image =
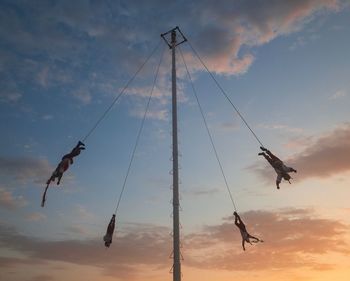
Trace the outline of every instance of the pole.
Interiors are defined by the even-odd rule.
[[[187,41],[186,37],[182,33],[178,26],[169,31],[165,33],[161,34],[161,36],[172,51],[172,143],[173,175],[173,243],[173,281],[181,281],[181,264],[180,241],[179,204],[179,177],[178,160],[178,156],[177,113],[177,100],[176,77],[176,46],[177,46]],[[180,40],[181,41],[177,42],[177,30],[180,35]],[[170,41],[169,43],[168,36],[169,32],[171,35]]]
[[[177,124],[177,103],[176,80],[176,62],[175,58],[176,38],[176,30],[172,30],[171,33],[172,64],[172,135],[173,149],[172,153],[173,159],[173,263],[173,281],[181,281],[181,274],[180,251],[180,240],[179,217],[179,194],[178,155],[178,147]]]

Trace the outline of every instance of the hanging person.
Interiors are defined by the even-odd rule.
[[[277,174],[276,183],[277,190],[278,189],[280,189],[279,183],[280,185],[282,178],[290,183],[291,176],[288,174],[292,172],[297,173],[297,171],[293,168],[289,167],[284,164],[282,160],[281,160],[273,154],[267,149],[261,146],[260,149],[264,152],[261,152],[257,155],[263,156],[269,163],[274,169]]]
[[[236,211],[233,213],[235,217],[235,225],[239,228],[242,238],[242,247],[245,252],[245,242],[247,242],[251,244],[252,246],[252,243],[264,242],[264,241],[258,238],[251,235],[247,232],[246,227],[245,225]],[[252,241],[250,240],[251,238],[252,240]]]
[[[105,243],[105,247],[110,247],[111,243],[112,245],[112,240],[115,227],[115,219],[116,215],[114,214],[113,214],[108,226],[107,229],[105,236],[104,235],[103,239]]]
[[[58,178],[57,185],[59,185],[64,172],[68,169],[71,164],[73,164],[73,158],[77,156],[81,153],[81,150],[85,150],[85,144],[83,144],[80,140],[77,145],[73,148],[71,152],[63,156],[61,161],[46,183],[49,184],[52,182],[54,182],[56,178]]]
[[[56,178],[58,178],[57,183],[57,185],[59,185],[64,172],[69,168],[69,165],[73,163],[73,162],[72,158],[64,157],[66,158],[63,158],[54,171],[51,176],[47,181],[46,183],[46,187],[42,197],[41,207],[42,206],[43,208],[46,200],[46,196],[47,190],[49,187],[50,183],[55,181]]]
[[[79,141],[77,145],[74,147],[70,153],[63,156],[62,159],[62,160],[66,158],[70,159],[70,164],[73,164],[73,158],[77,156],[81,153],[81,150],[85,150],[85,144],[80,141]]]
[[[59,185],[62,177],[65,171],[68,170],[69,166],[74,163],[73,162],[73,158],[77,156],[81,153],[81,150],[85,150],[85,144],[80,141],[79,141],[75,147],[71,150],[71,152],[63,156],[60,162],[46,183],[46,187],[44,193],[42,197],[42,201],[41,206],[44,207],[44,204],[46,200],[46,193],[49,186],[52,181],[53,183],[57,177],[58,181],[57,179],[57,185]]]

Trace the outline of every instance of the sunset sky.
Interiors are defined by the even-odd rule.
[[[54,1],[0,0],[0,281],[58,281],[62,280],[111,281],[171,280],[172,224],[171,179],[171,52],[159,35],[176,26],[180,28],[264,145],[297,170],[291,182],[282,182],[280,191],[275,186],[276,173],[258,153],[260,145],[219,90],[186,42],[180,46],[187,64],[238,211],[251,234],[265,241],[242,250],[239,230],[234,225],[233,206],[213,150],[179,51],[177,55],[180,170],[182,262],[183,280],[190,281],[278,281],[350,281],[350,110],[350,2],[346,0],[292,0],[170,1],[156,0]],[[46,207],[40,208],[41,196],[47,180],[62,157],[83,139],[146,59],[158,45],[154,54],[100,124],[85,140],[86,148],[63,177],[60,186],[53,184],[48,191]],[[105,249],[102,239],[121,190],[160,59],[160,67],[148,113],[117,214],[116,229],[111,247]]]

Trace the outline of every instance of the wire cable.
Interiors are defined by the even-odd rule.
[[[234,200],[228,184],[227,179],[225,175],[224,170],[218,155],[213,139],[211,134],[205,117],[204,112],[198,98],[198,96],[193,83],[192,79],[185,60],[182,52],[180,47],[179,46],[180,53],[187,72],[192,89],[198,105],[201,114],[207,131],[212,146],[223,177],[225,182],[226,187],[227,189],[231,200],[235,211],[237,211],[235,202]]]
[[[125,91],[133,81],[138,74],[153,55],[159,47],[162,42],[161,43],[161,39],[158,44],[152,51],[150,54],[138,69],[125,85],[121,92],[116,96],[112,102],[107,108],[101,116],[94,125],[88,132],[82,140],[83,143],[93,132],[98,126],[102,120],[106,117],[107,113],[112,109],[114,105],[124,93]]]
[[[134,158],[135,154],[140,138],[144,125],[145,121],[149,108],[150,102],[152,97],[156,82],[158,76],[161,63],[163,58],[165,47],[164,45],[161,55],[157,68],[151,91],[146,107],[142,121],[139,129],[134,147],[132,153],[127,171],[123,184],[122,189],[119,196],[114,214],[116,214],[118,210],[122,196],[126,186],[127,181],[131,168]]]
[[[236,112],[239,116],[246,126],[250,131],[261,146],[264,147],[263,143],[261,141],[249,125],[243,116],[238,109],[233,103],[227,94],[218,82],[215,77],[212,73],[208,68],[204,62],[196,51],[193,47],[189,41],[187,41],[190,47],[201,63],[207,71],[214,81],[215,83],[232,106]]]

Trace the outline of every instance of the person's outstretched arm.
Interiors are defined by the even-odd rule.
[[[241,220],[237,212],[234,212],[235,218],[235,225],[238,226],[241,224]]]

